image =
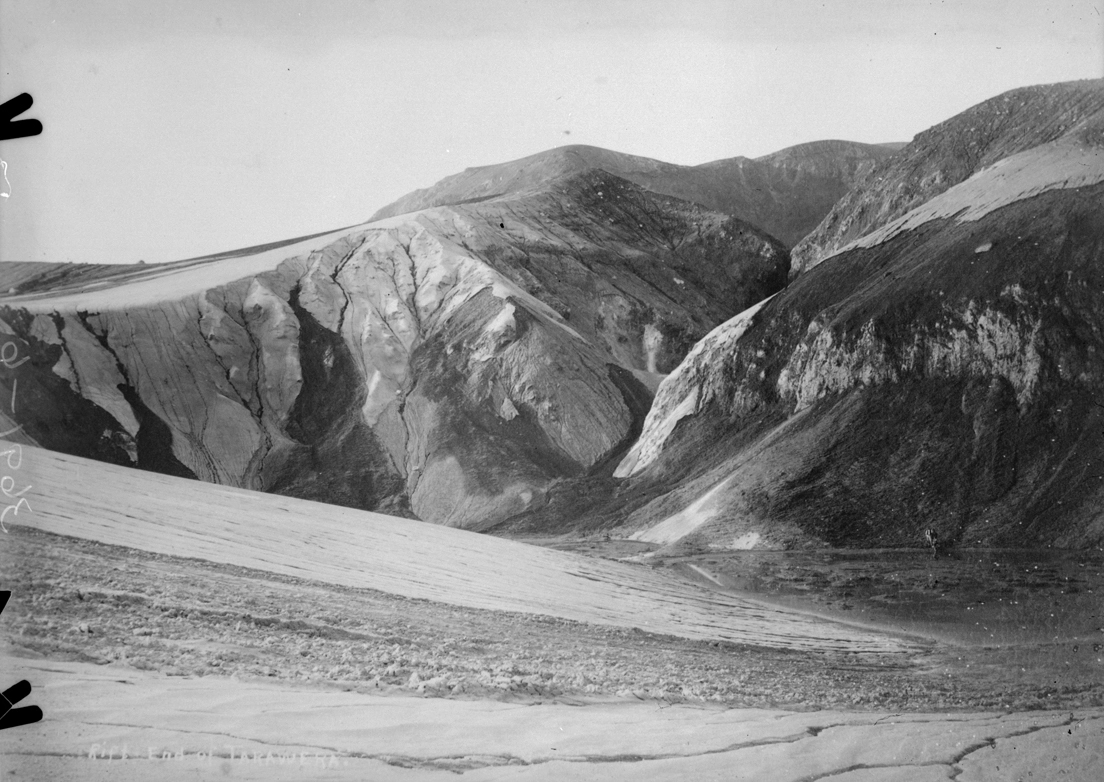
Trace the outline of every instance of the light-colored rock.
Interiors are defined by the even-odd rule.
[[[415,515],[429,521],[482,528],[539,504],[549,484],[593,466],[627,438],[635,414],[611,373],[611,364],[653,374],[679,361],[690,342],[740,305],[783,283],[787,256],[779,244],[749,226],[692,205],[654,196],[603,172],[588,172],[497,201],[427,210],[252,252],[96,274],[83,286],[79,268],[54,288],[46,285],[6,299],[13,334],[52,347],[54,364],[25,371],[48,371],[66,382],[69,390],[35,410],[26,410],[26,431],[51,446],[50,408],[60,410],[82,398],[111,416],[93,432],[73,431],[65,449],[98,454],[88,443],[106,437],[144,467],[209,481]]]
[[[716,374],[723,362],[723,354],[732,348],[753,322],[756,314],[771,298],[767,298],[735,316],[713,330],[697,343],[680,365],[661,382],[652,406],[645,421],[643,431],[614,473],[616,477],[628,477],[641,471],[656,459],[665,442],[681,419],[697,412],[701,403],[711,400],[716,392]]]
[[[930,329],[918,329],[910,345],[903,347],[879,336],[875,322],[869,320],[863,327],[858,338],[845,344],[835,344],[835,332],[823,322],[814,320],[777,378],[779,397],[793,402],[795,412],[805,409],[824,397],[857,387],[894,383],[909,375],[937,378],[1002,376],[1011,381],[1021,406],[1032,403],[1043,368],[1041,345],[1042,322],[1029,316],[1013,319],[999,310],[969,302],[962,311],[950,312]]]

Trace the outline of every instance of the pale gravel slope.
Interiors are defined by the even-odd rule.
[[[285,260],[303,256],[332,244],[345,236],[363,230],[363,226],[354,226],[307,238],[298,242],[251,254],[217,260],[151,265],[121,281],[117,279],[89,282],[82,290],[57,293],[35,293],[5,296],[3,303],[8,306],[22,308],[33,313],[73,310],[108,311],[155,305],[167,301],[176,301],[236,281],[274,270]]]
[[[34,488],[29,497],[33,512],[10,515],[7,520],[55,533],[180,557],[193,557],[352,587],[365,588],[468,607],[524,612],[698,639],[721,640],[773,648],[897,652],[913,648],[905,640],[702,589],[665,574],[642,567],[589,558],[410,520],[169,477],[26,447],[22,472]]]

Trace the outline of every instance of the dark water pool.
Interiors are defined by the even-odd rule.
[[[664,564],[704,583],[826,611],[837,617],[881,624],[962,644],[983,645],[1082,643],[1091,646],[1104,644],[1104,552],[1035,551],[996,549],[962,550],[932,558],[928,551],[884,550],[789,552],[755,551],[697,555],[666,560]]]
[[[927,639],[934,645],[922,665],[933,675],[969,675],[980,684],[1015,692],[1020,686],[1060,697],[1061,693],[1104,688],[1104,552],[1037,551],[980,549],[958,551],[933,558],[927,550],[884,550],[787,552],[763,551],[732,552],[676,557],[655,562],[707,587],[729,591],[846,621]]]

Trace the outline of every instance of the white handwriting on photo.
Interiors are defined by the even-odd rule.
[[[149,746],[145,759],[159,761],[182,761],[188,758],[203,762],[210,763],[214,760],[231,761],[256,765],[288,765],[309,766],[326,769],[348,766],[348,759],[343,759],[339,765],[338,757],[333,754],[282,752],[275,754],[261,750],[250,751],[233,745],[224,745],[229,753],[217,753],[212,747],[208,751],[160,750]],[[131,754],[127,745],[121,747],[96,744],[90,747],[87,757],[91,760],[126,760],[144,758],[139,754]]]
[[[32,513],[32,507],[23,495],[33,487],[29,484],[16,492],[16,478],[5,473],[0,479],[0,491],[7,500],[15,502],[7,505],[0,514],[0,528],[5,533],[9,532],[4,523],[9,513],[17,516],[21,508]],[[13,370],[30,359],[29,355],[19,359],[19,349],[15,342],[7,341],[0,348],[0,365],[7,370]],[[6,470],[17,471],[22,465],[22,446],[17,443],[7,443],[10,447],[0,452],[0,457],[6,458]],[[12,383],[11,412],[15,414],[18,386],[18,378],[14,378]],[[22,429],[21,424],[0,434],[1,439]]]

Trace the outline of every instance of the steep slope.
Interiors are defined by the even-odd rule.
[[[988,100],[918,135],[910,144],[866,173],[835,205],[816,228],[793,248],[792,275],[809,268],[843,248],[846,244],[883,225],[1004,158],[1073,133],[1104,111],[1104,79],[1018,88]]]
[[[894,151],[885,146],[842,141],[822,141],[799,145],[756,159],[737,157],[694,166],[683,166],[584,145],[565,146],[503,164],[473,168],[446,178],[429,188],[418,190],[379,210],[371,219],[378,219],[434,206],[469,203],[540,188],[551,177],[598,169],[638,184],[649,191],[674,196],[755,224],[790,247],[809,232],[860,175]]]
[[[954,544],[1081,547],[1104,544],[1104,397],[1104,161],[1104,119],[1099,113],[1051,142],[1005,157],[798,276],[788,288],[713,331],[661,385],[642,435],[616,470],[630,485],[621,491],[642,497],[623,531],[656,543],[692,543],[733,548],[772,545],[921,545],[926,526]],[[1054,100],[1070,96],[1070,86],[1056,87]],[[1008,128],[1008,138],[1027,134]]]
[[[0,414],[3,430],[19,425],[32,441],[49,448],[155,471],[464,526],[484,526],[539,504],[550,483],[578,473],[625,447],[640,425],[656,374],[673,369],[697,339],[719,322],[785,284],[789,257],[778,243],[744,223],[593,170],[552,180],[526,193],[464,206],[438,208],[285,243],[167,265],[101,268],[47,266],[37,278],[18,266],[0,290],[16,290],[0,301],[0,329],[10,336],[0,394],[15,401]]]

